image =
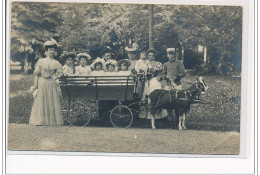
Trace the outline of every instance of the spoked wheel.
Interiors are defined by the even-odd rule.
[[[91,112],[88,107],[84,104],[79,102],[73,102],[67,109],[66,120],[68,121],[70,125],[75,126],[84,126],[88,125],[92,116],[91,117]]]
[[[132,124],[133,120],[133,116],[132,112],[128,107],[123,105],[118,105],[120,106],[116,106],[111,112],[110,117],[111,122],[114,127],[121,128],[127,128]]]

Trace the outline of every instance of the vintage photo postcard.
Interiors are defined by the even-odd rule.
[[[241,102],[242,52],[243,6],[237,5],[191,5],[169,4],[141,4],[117,3],[55,2],[12,1],[10,5],[10,36],[9,63],[10,68],[9,81],[7,132],[8,141],[7,145],[8,151],[35,151],[109,153],[172,154],[221,155],[240,155]]]

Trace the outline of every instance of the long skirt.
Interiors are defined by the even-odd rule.
[[[38,92],[34,100],[32,108],[31,113],[29,124],[36,125],[63,125],[64,122],[63,119],[61,108],[60,99],[58,89],[58,84],[53,80],[55,79],[49,78],[39,77],[38,84]]]
[[[150,94],[152,92],[157,89],[161,89],[162,87],[161,82],[158,81],[156,77],[155,77],[150,80],[145,82],[144,92],[144,96],[143,99],[145,99],[145,96]],[[159,119],[163,118],[167,116],[167,111],[164,109],[162,109],[157,111],[154,117],[155,119]],[[146,119],[151,119],[152,117],[150,111],[148,111],[148,113],[146,117]],[[139,115],[140,118],[144,118],[144,116],[143,115]],[[150,104],[150,100],[148,97],[148,104]]]

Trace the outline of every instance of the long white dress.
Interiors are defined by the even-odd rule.
[[[62,72],[62,65],[56,60],[52,59],[42,58],[36,63],[36,67],[34,73],[34,75],[39,77],[38,80],[38,92],[34,99],[30,117],[29,124],[36,125],[63,125],[64,122],[61,109],[60,98],[58,90],[59,86],[56,82],[55,80]]]
[[[161,88],[161,84],[157,79],[157,77],[153,77],[152,79],[145,82],[144,96],[143,98],[146,98],[144,97],[150,95],[150,93],[157,89],[161,89],[162,87]],[[158,119],[163,118],[167,116],[167,111],[165,110],[158,110],[154,117],[156,118],[154,119]],[[148,112],[147,119],[151,119],[151,115],[149,111]],[[148,98],[148,104],[150,104],[150,98]],[[143,118],[143,116],[138,116],[141,118]]]

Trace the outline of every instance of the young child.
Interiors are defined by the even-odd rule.
[[[92,76],[100,76],[104,75],[105,71],[104,72],[104,67],[105,63],[104,60],[98,57],[97,58],[91,65],[91,67],[93,71],[91,73]]]
[[[136,62],[135,69],[137,72],[138,73],[142,72],[147,73],[147,71],[149,67],[149,61],[147,59],[145,50],[144,52],[143,50],[140,54],[140,59]]]
[[[66,52],[65,50],[61,56],[62,61],[63,59],[63,64],[64,64],[62,68],[62,70],[64,75],[70,75],[74,74],[75,69],[74,65],[75,61],[75,58],[76,56],[74,52]]]
[[[87,65],[87,64],[91,58],[89,54],[85,53],[79,53],[77,56],[77,58],[79,62],[79,66],[76,66],[75,70],[75,74],[78,75],[89,75],[91,74],[91,70],[90,66]]]
[[[110,47],[105,47],[102,51],[102,58],[105,62],[111,59],[112,59],[112,51]]]
[[[109,59],[111,60],[107,60],[105,64],[106,75],[113,75],[117,72],[116,69],[117,62],[115,60]]]
[[[125,59],[121,60],[119,60],[117,64],[119,72],[118,70],[118,74],[121,75],[125,75],[129,76],[131,74],[131,70],[129,70],[129,68],[131,64],[129,60]]]

